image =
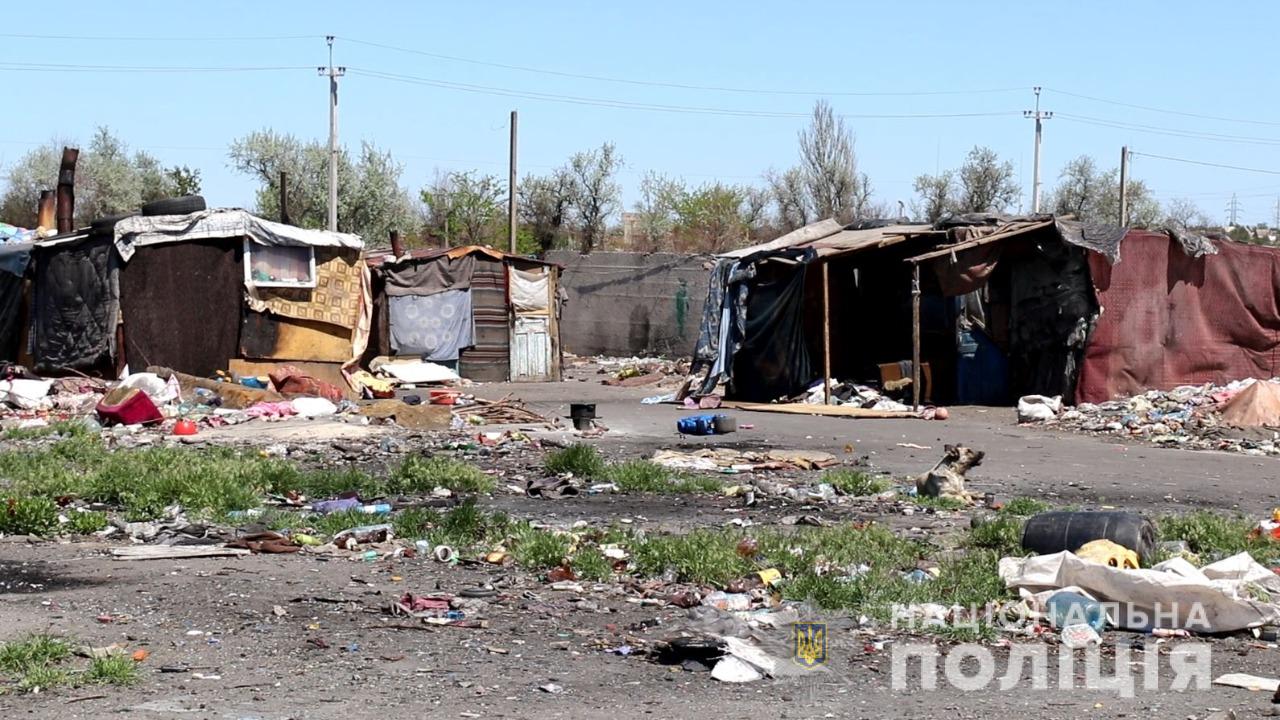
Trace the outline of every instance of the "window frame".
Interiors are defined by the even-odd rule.
[[[246,287],[259,288],[286,288],[313,289],[317,286],[315,247],[307,245],[282,245],[278,246],[256,243],[251,239],[246,237],[244,241],[243,263],[244,273],[244,280]],[[259,281],[254,279],[252,273],[253,269],[252,254],[255,245],[261,248],[269,248],[284,247],[305,249],[308,253],[308,280],[304,282],[290,281]]]

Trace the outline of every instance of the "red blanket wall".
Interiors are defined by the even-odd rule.
[[[1102,312],[1086,349],[1076,392],[1076,402],[1098,402],[1151,389],[1168,389],[1183,384],[1220,383],[1248,377],[1269,378],[1280,374],[1280,249],[1219,241],[1219,254],[1193,258],[1165,234],[1131,230],[1121,245],[1121,261],[1114,266],[1097,253],[1089,253],[1090,269]]]

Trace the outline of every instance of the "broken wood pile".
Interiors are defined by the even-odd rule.
[[[459,408],[453,412],[464,419],[478,418],[486,424],[527,424],[532,423],[556,425],[557,423],[528,408],[523,401],[508,396],[496,401],[474,398],[474,404]]]

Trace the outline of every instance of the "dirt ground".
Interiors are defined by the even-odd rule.
[[[784,717],[788,718],[1123,717],[1200,718],[1230,707],[1242,717],[1261,717],[1273,707],[1267,695],[1231,688],[1143,691],[1126,700],[1109,691],[1032,690],[1029,679],[1012,688],[962,693],[941,683],[936,691],[890,689],[890,648],[875,641],[911,642],[905,635],[856,633],[847,618],[816,616],[832,627],[828,664],[817,670],[790,669],[777,678],[736,685],[608,650],[624,645],[641,648],[703,621],[678,608],[637,604],[608,586],[560,592],[520,569],[489,566],[448,566],[420,558],[369,562],[316,554],[122,562],[105,557],[106,542],[0,542],[0,641],[39,631],[70,634],[91,644],[149,648],[141,683],[131,688],[88,687],[0,697],[5,717],[256,718],[385,718],[415,715],[446,718]],[[560,384],[482,386],[477,392],[491,398],[513,393],[547,415],[568,415],[568,402],[593,402],[609,433],[590,441],[611,457],[643,457],[660,447],[729,446],[822,449],[850,461],[864,455],[876,470],[902,475],[928,470],[947,442],[985,449],[988,460],[971,474],[973,489],[1091,507],[1110,506],[1154,512],[1210,507],[1261,515],[1280,503],[1272,459],[1157,448],[1015,426],[1011,409],[956,408],[949,421],[856,420],[735,412],[739,422],[756,426],[722,438],[681,438],[673,430],[680,408],[638,404],[655,390],[604,387],[589,377]],[[628,522],[649,529],[720,525],[734,516],[766,524],[795,509],[774,502],[747,509],[730,497],[589,495],[552,501],[497,494],[485,505],[552,524]],[[475,629],[410,623],[386,615],[381,608],[404,592],[455,592],[483,583],[499,591],[485,613],[490,626]],[[1238,637],[1184,641],[1211,645],[1213,677],[1228,671],[1276,677],[1280,652]],[[285,443],[330,436],[336,441],[378,443],[385,436],[314,423],[300,436],[295,425],[230,439],[250,443],[276,442],[275,432],[292,433]],[[874,507],[817,511],[830,521],[877,513]],[[1107,632],[1106,647],[1129,646],[1132,633]],[[913,519],[919,525],[963,523],[958,517]]]

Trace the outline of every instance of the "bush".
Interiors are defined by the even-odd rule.
[[[0,533],[8,535],[33,535],[46,536],[54,533],[58,526],[58,506],[49,498],[28,496],[6,499],[0,507]]]

